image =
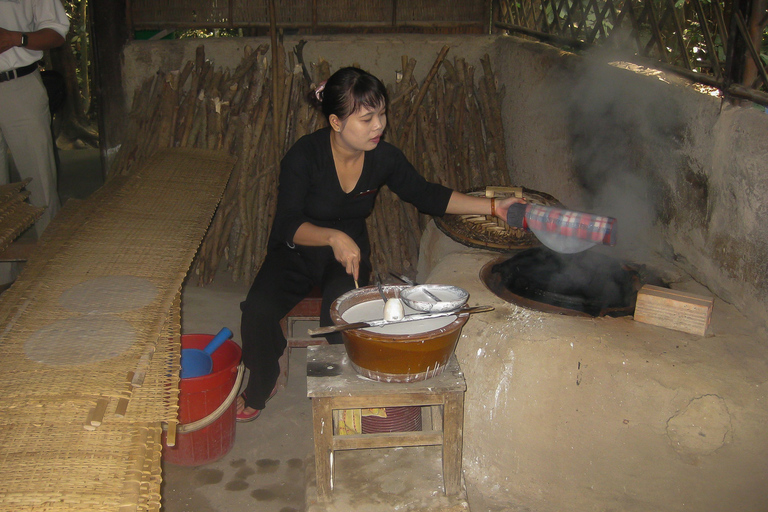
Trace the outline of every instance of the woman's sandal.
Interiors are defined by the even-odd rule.
[[[236,422],[249,422],[257,419],[262,411],[263,410],[255,409],[251,413],[245,412],[245,405],[242,412],[237,413],[236,418]],[[242,398],[245,403],[245,393],[241,393],[241,395],[237,398]]]
[[[236,422],[249,422],[254,420],[258,418],[262,410],[256,409],[251,413],[245,413],[245,405],[242,412],[237,413],[236,418]],[[268,401],[275,396],[278,390],[278,386],[276,382],[276,384],[267,400]],[[245,404],[246,397],[245,392],[242,392],[238,398],[242,398]]]
[[[263,410],[254,409],[252,413],[245,412],[245,410],[240,413],[236,414],[236,422],[250,422],[256,420],[259,416]]]

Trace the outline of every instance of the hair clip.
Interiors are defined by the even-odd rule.
[[[322,81],[317,87],[314,92],[315,96],[317,100],[322,102],[322,99],[321,94],[325,88],[326,82],[327,81]]]

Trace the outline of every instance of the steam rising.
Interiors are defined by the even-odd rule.
[[[630,71],[607,65],[614,59],[603,50],[587,56],[573,88],[569,100],[568,125],[573,141],[574,166],[580,183],[587,193],[585,208],[592,212],[617,218],[619,247],[638,249],[658,244],[658,239],[651,236],[651,230],[664,206],[665,177],[672,176],[679,165],[680,154],[683,132],[680,108],[665,91],[669,86],[652,77],[643,78]]]

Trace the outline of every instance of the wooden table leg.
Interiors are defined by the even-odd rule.
[[[333,427],[331,399],[327,398],[312,398],[313,420],[313,429],[315,452],[315,460],[318,498],[326,498],[330,497],[332,486],[333,468],[332,457]]]
[[[452,392],[446,394],[443,416],[443,439],[442,454],[444,487],[446,496],[457,495],[461,490],[463,433],[464,392]]]

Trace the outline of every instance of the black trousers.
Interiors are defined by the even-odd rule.
[[[322,289],[320,326],[332,325],[330,308],[334,300],[354,287],[354,280],[336,260],[330,247],[302,247],[294,250],[286,246],[280,246],[269,251],[250,289],[245,301],[241,302],[241,338],[243,353],[243,362],[249,371],[249,379],[246,388],[246,406],[257,409],[263,409],[279,376],[279,359],[285,350],[287,342],[280,326],[281,319],[317,285]],[[365,260],[361,262],[359,285],[368,285],[371,267],[369,261]],[[330,343],[342,343],[340,332],[327,338]]]

